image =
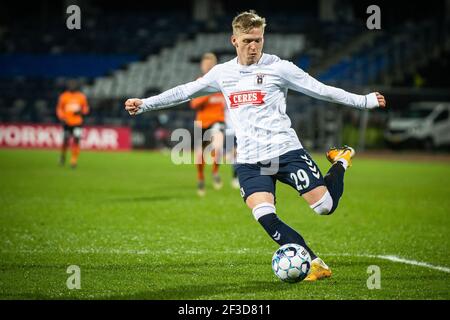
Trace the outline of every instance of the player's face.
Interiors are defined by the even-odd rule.
[[[67,83],[67,89],[70,91],[76,91],[78,89],[78,85],[76,81],[74,80],[69,80]]]
[[[241,33],[237,35],[233,35],[231,39],[232,43],[236,49],[238,58],[240,63],[244,65],[250,65],[258,62],[261,56],[264,40],[263,36],[264,32],[262,28],[254,28],[248,33]]]
[[[205,74],[209,72],[214,66],[216,64],[214,60],[210,59],[203,59],[201,62],[201,70],[203,74]]]

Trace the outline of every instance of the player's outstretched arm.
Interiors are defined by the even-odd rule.
[[[137,114],[140,110],[143,103],[144,102],[140,99],[136,98],[130,98],[132,99],[127,99],[125,103],[125,110],[128,111],[129,114],[133,116]]]
[[[379,107],[386,108],[386,101],[383,95],[378,92],[374,92],[364,95],[353,94],[342,89],[326,85],[317,80],[290,62],[286,61],[282,61],[280,65],[280,70],[281,76],[284,80],[288,88],[305,94],[318,99],[341,104],[364,109],[370,109]]]
[[[196,97],[207,95],[215,92],[219,92],[221,90],[216,81],[217,73],[216,66],[205,75],[203,77],[191,82],[177,86],[158,95],[143,99],[135,98],[127,99],[125,103],[125,110],[129,112],[129,114],[133,116],[149,111],[162,109],[172,107],[188,101]]]
[[[384,108],[386,107],[386,104],[385,97],[378,92],[375,92],[375,96],[376,95],[379,106],[379,107]]]

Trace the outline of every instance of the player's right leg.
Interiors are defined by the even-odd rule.
[[[239,189],[240,187],[236,169],[236,149],[237,147],[236,138],[233,131],[230,129],[226,129],[225,141],[226,163],[231,164],[232,168],[232,174],[231,187],[234,189]]]
[[[313,251],[309,247],[302,236],[296,231],[286,224],[277,216],[275,207],[273,194],[266,192],[258,192],[248,196],[246,203],[251,210],[255,218],[276,243],[281,246],[285,244],[292,243],[298,244],[305,248],[310,253],[312,261],[317,258],[317,257]]]
[[[63,136],[61,148],[60,160],[60,164],[62,167],[65,163],[67,150],[68,148],[71,135],[71,131],[69,127],[66,125],[64,125],[63,128]]]
[[[72,147],[71,161],[71,165],[72,169],[77,167],[78,159],[80,151],[80,141],[82,133],[82,128],[79,126],[75,126],[77,127],[72,127],[73,142]]]
[[[194,149],[194,156],[196,160],[195,161],[197,169],[197,194],[200,196],[205,196],[206,192],[205,190],[204,169],[203,147],[200,143],[200,145]]]
[[[224,127],[224,124],[219,122],[214,124],[211,128],[212,132],[212,138],[213,154],[212,156],[213,160],[212,169],[213,183],[213,187],[217,190],[221,189],[223,185],[221,178],[219,174],[219,167],[222,160],[223,153],[224,135],[223,131]]]
[[[313,251],[309,248],[301,235],[282,221],[276,214],[275,201],[275,177],[268,175],[261,175],[260,168],[258,165],[250,164],[239,164],[236,166],[241,188],[241,194],[248,207],[251,209],[254,217],[274,241],[280,246],[289,243],[295,243],[304,247],[310,254],[313,260],[317,257]]]

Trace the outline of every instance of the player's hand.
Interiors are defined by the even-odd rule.
[[[380,92],[375,92],[376,96],[378,101],[379,107],[384,108],[386,107],[386,102],[384,96],[379,93]]]
[[[136,115],[141,108],[141,106],[143,103],[144,102],[140,99],[136,98],[134,98],[126,100],[125,104],[125,108],[128,112],[129,114],[133,116]]]

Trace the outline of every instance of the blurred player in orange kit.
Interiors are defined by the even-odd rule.
[[[212,172],[213,174],[213,187],[219,190],[222,186],[222,182],[218,172],[219,168],[219,164],[221,159],[224,140],[225,120],[225,113],[226,103],[222,93],[215,93],[210,95],[192,99],[190,104],[192,108],[197,111],[195,125],[201,128],[202,132],[201,141],[195,144],[195,156],[197,169],[198,189],[197,191],[199,196],[205,196],[204,167],[205,163],[203,153],[209,141],[211,141],[213,150],[212,154],[213,160]],[[205,53],[202,58],[200,67],[203,75],[209,72],[217,63],[217,57],[212,53]]]
[[[72,168],[76,168],[80,149],[79,145],[82,131],[83,116],[87,115],[89,112],[89,108],[86,96],[78,90],[78,83],[74,80],[69,80],[67,84],[67,90],[60,95],[56,109],[56,113],[59,120],[63,122],[63,140],[61,152],[60,163],[61,165],[65,165],[66,153],[71,137],[73,137],[73,141],[71,151],[71,159],[70,163]]]

